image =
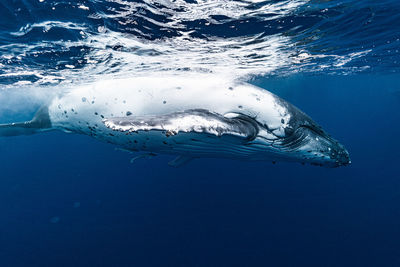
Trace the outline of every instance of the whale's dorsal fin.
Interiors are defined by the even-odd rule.
[[[116,131],[128,132],[149,131],[162,131],[168,136],[173,136],[182,133],[194,133],[201,134],[203,133],[220,137],[220,136],[227,135],[238,137],[245,140],[253,140],[256,136],[258,132],[258,125],[253,119],[244,115],[239,115],[233,118],[228,118],[220,114],[201,109],[193,109],[184,111],[166,114],[138,116],[116,117],[117,118],[104,119],[103,122],[107,127]]]
[[[42,106],[36,113],[33,119],[29,121],[4,124],[0,124],[0,136],[8,136],[29,135],[34,134],[38,132],[51,129],[52,125],[50,119],[47,106]]]

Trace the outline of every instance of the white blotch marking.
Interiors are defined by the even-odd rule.
[[[89,7],[83,5],[79,5],[78,8],[85,10],[89,10]]]

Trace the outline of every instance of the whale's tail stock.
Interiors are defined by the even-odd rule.
[[[21,135],[29,135],[44,131],[51,129],[52,125],[50,119],[47,106],[42,106],[36,113],[32,120],[23,122],[10,123],[4,124],[0,124],[0,137],[16,136]]]

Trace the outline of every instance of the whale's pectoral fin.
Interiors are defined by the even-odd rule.
[[[178,168],[179,167],[183,166],[190,162],[190,161],[194,159],[193,157],[181,156],[179,156],[169,162],[168,163],[169,166]]]
[[[37,112],[32,120],[24,122],[11,123],[5,124],[0,124],[0,136],[8,136],[29,135],[34,134],[38,132],[50,129],[52,126],[49,115],[47,106],[42,106]]]
[[[253,119],[247,116],[239,114],[238,116],[230,118],[217,113],[202,109],[192,109],[185,111],[159,115],[132,116],[104,119],[103,122],[107,127],[116,131],[128,132],[151,131],[161,131],[167,136],[173,136],[182,133],[191,133],[202,134],[202,133],[219,137],[226,135],[237,137],[242,140],[253,140],[256,136],[258,132],[258,125]]]
[[[130,160],[130,163],[134,163],[136,160],[141,159],[148,159],[153,157],[157,155],[153,153],[143,153],[145,154],[141,154],[135,157]]]

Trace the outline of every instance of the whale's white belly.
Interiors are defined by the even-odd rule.
[[[212,156],[225,157],[247,156],[255,152],[254,149],[242,147],[240,142],[234,143],[229,136],[213,138],[212,134],[180,134],[171,138],[163,132],[154,132],[140,131],[133,133],[129,133],[112,130],[104,125],[104,120],[119,117],[130,117],[152,115],[161,115],[188,110],[197,109],[211,110],[216,113],[224,115],[243,113],[251,117],[257,117],[257,109],[270,109],[270,115],[276,118],[277,129],[281,125],[281,121],[285,116],[284,112],[276,109],[275,101],[269,92],[247,85],[238,85],[220,80],[209,79],[211,80],[175,79],[169,77],[156,79],[142,78],[136,78],[124,80],[108,81],[74,89],[62,97],[55,99],[49,107],[49,112],[53,127],[67,131],[85,134],[120,146],[130,150],[146,151],[208,157]]]

